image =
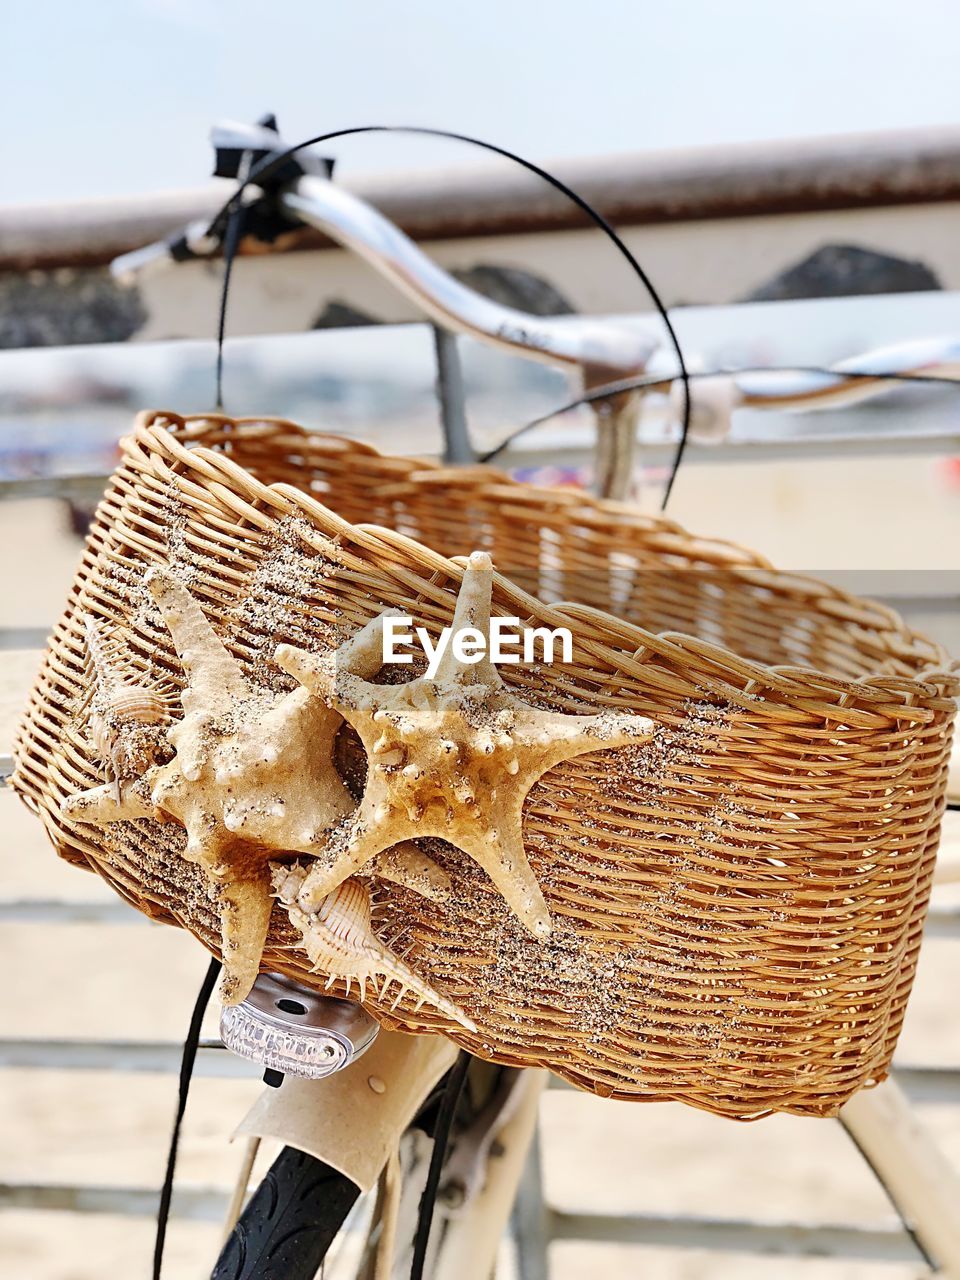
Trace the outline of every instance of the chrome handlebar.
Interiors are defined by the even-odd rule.
[[[729,434],[733,411],[743,408],[793,412],[814,412],[839,408],[877,398],[898,388],[906,378],[915,382],[960,381],[960,339],[949,335],[885,346],[839,362],[827,369],[771,369],[737,373],[695,374],[691,381],[691,438],[700,443],[719,443]],[[682,414],[682,391],[676,374],[647,384],[647,389],[669,392],[671,417],[678,421]]]
[[[739,405],[747,407],[805,411],[836,408],[870,399],[894,389],[899,385],[896,378],[960,380],[960,339],[949,336],[888,345],[837,363],[829,371],[773,370],[731,375]]]
[[[403,232],[370,205],[328,179],[305,175],[280,194],[280,206],[287,215],[319,230],[369,263],[378,273],[415,302],[432,321],[446,329],[466,334],[502,350],[546,363],[580,368],[588,387],[642,370],[658,344],[653,337],[622,326],[585,318],[558,320],[533,316],[495,302],[465,286],[431,260]]]

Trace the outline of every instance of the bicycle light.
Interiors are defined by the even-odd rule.
[[[348,1066],[369,1048],[379,1031],[379,1025],[361,1006],[350,1001],[321,994],[278,974],[260,974],[246,999],[237,1005],[223,1007],[220,1022],[220,1033],[225,1046],[240,1057],[260,1063],[270,1071],[312,1079],[324,1078]]]

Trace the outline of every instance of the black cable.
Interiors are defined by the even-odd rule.
[[[441,1100],[433,1133],[433,1148],[426,1182],[419,1205],[417,1225],[410,1276],[410,1280],[422,1280],[437,1194],[449,1137],[457,1105],[462,1093],[472,1056],[469,1052],[462,1049],[448,1076]]]
[[[441,138],[466,143],[511,161],[537,176],[572,201],[611,241],[641,281],[665,327],[679,365],[679,375],[684,387],[684,403],[681,433],[671,473],[664,492],[661,509],[665,509],[687,445],[691,413],[689,375],[679,340],[666,307],[644,269],[611,224],[582,196],[546,169],[500,146],[460,133],[437,128],[409,126],[371,125],[339,130],[317,135],[274,155],[268,156],[251,168],[239,182],[237,189],[215,217],[211,226],[231,215],[240,205],[247,186],[267,177],[298,151],[340,138],[371,133],[398,133]],[[218,367],[217,401],[221,408],[221,390],[222,352],[225,335],[226,312],[231,273],[228,267],[224,274],[218,330]]]
[[[939,1264],[931,1256],[912,1225],[905,1216],[885,1179],[871,1157],[852,1130],[841,1112],[837,1118],[848,1137],[874,1176],[897,1215],[905,1232],[932,1273],[937,1274],[939,1270]]]
[[[198,993],[183,1047],[179,1077],[177,1109],[171,1134],[164,1179],[160,1194],[153,1261],[152,1280],[160,1280],[164,1248],[172,1195],[181,1126],[186,1107],[204,1015],[221,967],[220,960],[212,958]]]
[[[242,236],[245,210],[241,201],[229,211],[223,239],[224,271],[219,302],[217,330],[218,334],[216,365],[216,409],[223,410],[223,382],[224,340],[226,321],[226,313],[234,263]],[[251,152],[244,152],[241,157],[238,174],[239,180],[245,183],[250,172],[252,157]]]
[[[218,324],[218,338],[215,375],[216,389],[215,406],[217,410],[223,410],[223,378],[224,346],[223,335],[225,330],[227,302],[232,275],[233,265],[241,237],[241,230],[244,219],[244,211],[241,206],[230,213],[224,238],[224,273],[219,303]]]
[[[690,382],[700,379],[780,372],[834,375],[851,380],[888,381],[950,386],[960,391],[960,380],[944,376],[900,373],[879,373],[875,371],[839,370],[825,366],[751,366],[735,369],[724,368],[706,371],[690,371],[687,376]],[[526,423],[513,431],[492,449],[477,458],[478,463],[489,463],[522,435],[574,409],[626,391],[665,386],[676,380],[677,375],[665,374],[653,374],[617,380],[576,398]]]

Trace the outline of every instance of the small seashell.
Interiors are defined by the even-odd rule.
[[[338,978],[345,981],[348,995],[353,982],[357,983],[361,1002],[366,998],[366,983],[370,983],[376,997],[382,1000],[391,984],[396,983],[400,988],[391,1006],[394,1010],[407,993],[416,997],[416,1008],[428,1004],[469,1030],[476,1030],[475,1025],[462,1009],[444,997],[380,941],[373,929],[370,890],[361,880],[349,878],[323,899],[315,912],[307,913],[299,905],[298,896],[308,872],[307,866],[271,863],[272,882],[276,896],[288,913],[291,922],[301,935],[304,950],[315,972],[328,975],[328,989]]]
[[[85,620],[86,643],[93,671],[93,682],[89,723],[90,737],[98,756],[107,764],[112,774],[115,798],[119,801],[121,781],[142,776],[161,753],[161,736],[145,732],[167,724],[170,718],[171,691],[137,683],[133,674],[124,667],[114,646],[109,644],[95,620],[88,616]]]

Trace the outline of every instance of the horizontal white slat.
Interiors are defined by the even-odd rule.
[[[121,899],[117,898],[112,900],[66,901],[55,899],[29,899],[0,902],[0,923],[60,925],[75,924],[137,925],[147,922],[148,918]]]
[[[7,1037],[0,1039],[0,1068],[82,1071],[110,1071],[136,1073],[175,1073],[179,1070],[182,1047],[179,1042],[161,1041]],[[899,1064],[895,1066],[896,1080],[914,1100],[925,1103],[960,1103],[960,1068]],[[198,1077],[245,1078],[260,1075],[260,1068],[228,1052],[219,1040],[201,1040],[194,1071]],[[552,1077],[549,1086],[555,1089],[573,1089],[558,1078]]]
[[[555,1240],[606,1243],[755,1254],[862,1259],[881,1261],[920,1261],[918,1251],[905,1233],[894,1228],[872,1228],[835,1224],[756,1223],[746,1220],[730,1220],[684,1216],[583,1214],[551,1211],[547,1220],[548,1235]]]
[[[33,650],[42,649],[45,645],[50,632],[51,628],[42,626],[2,626],[0,630],[0,649],[7,650]]]
[[[80,1186],[52,1183],[0,1183],[0,1208],[143,1216],[153,1216],[158,1212],[159,1192],[150,1188],[98,1185]],[[171,1217],[190,1220],[209,1221],[222,1221],[229,1198],[221,1192],[206,1188],[182,1186],[174,1189],[171,1207]]]
[[[19,1038],[0,1038],[0,1068],[147,1073],[178,1073],[183,1046],[178,1042],[161,1041]],[[232,1054],[217,1040],[201,1040],[196,1060],[195,1075],[203,1077],[228,1078],[255,1077],[263,1072],[261,1068]]]
[[[919,1256],[908,1236],[893,1227],[871,1228],[840,1224],[753,1223],[745,1220],[653,1215],[606,1215],[570,1213],[547,1209],[547,1233],[554,1240],[625,1244],[770,1255],[824,1256],[883,1261],[917,1261]],[[158,1191],[142,1187],[21,1183],[0,1183],[0,1208],[66,1211],[84,1213],[153,1216],[158,1208]],[[222,1219],[228,1198],[223,1193],[207,1188],[182,1186],[174,1190],[170,1217],[189,1220],[212,1221]]]

